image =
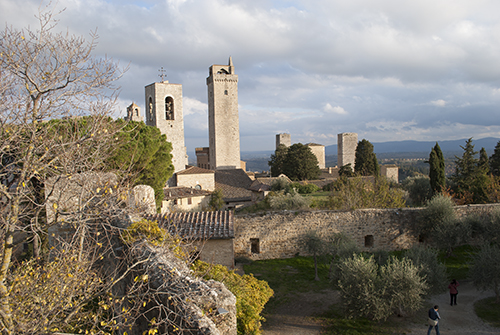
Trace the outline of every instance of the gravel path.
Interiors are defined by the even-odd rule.
[[[435,304],[439,305],[439,312],[441,316],[440,327],[440,334],[445,335],[496,335],[500,334],[500,329],[492,327],[485,323],[475,315],[473,306],[475,302],[484,298],[494,295],[492,292],[481,292],[476,290],[470,282],[460,283],[456,306],[450,306],[450,300],[449,293],[445,293],[440,295],[435,296],[430,299],[428,308],[430,308]],[[427,319],[425,314],[420,323],[407,325],[411,334],[425,334],[428,327],[426,323]],[[431,334],[435,334],[434,329]]]
[[[338,291],[326,291],[321,293],[298,294],[292,297],[289,302],[281,306],[271,315],[267,315],[267,321],[263,325],[263,335],[319,335],[321,331],[321,324],[312,317],[326,311],[331,304],[339,302]],[[475,315],[473,306],[474,302],[493,295],[493,292],[481,292],[476,290],[470,282],[463,282],[460,286],[456,306],[449,306],[449,292],[429,298],[427,310],[435,304],[440,306],[439,311],[442,319],[440,323],[440,335],[500,335],[500,329],[489,326]],[[409,320],[398,318],[401,327],[406,329],[406,334],[426,334],[428,328],[426,310],[421,317],[412,318],[416,323]]]

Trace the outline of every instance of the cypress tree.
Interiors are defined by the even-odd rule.
[[[359,141],[356,149],[355,158],[355,171],[358,175],[365,176],[369,176],[371,175],[378,176],[379,172],[379,168],[377,159],[375,154],[373,146],[368,140],[364,139]]]
[[[445,186],[446,179],[445,176],[445,170],[444,157],[440,147],[436,141],[436,144],[432,150],[429,157],[429,163],[430,167],[429,172],[430,182],[433,195],[441,193]]]
[[[496,145],[493,153],[489,160],[490,170],[491,173],[495,176],[500,176],[500,140]]]
[[[480,151],[479,162],[479,166],[480,170],[487,174],[491,173],[490,172],[488,155],[484,147],[482,147]]]

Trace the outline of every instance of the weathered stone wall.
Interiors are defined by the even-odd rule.
[[[215,188],[215,179],[213,171],[212,173],[187,174],[176,174],[177,181],[176,182],[177,186],[191,187],[194,188],[198,185],[201,186],[201,190],[213,191]]]
[[[200,260],[210,263],[216,264],[220,264],[225,266],[229,269],[234,269],[234,252],[233,239],[215,239],[213,240],[208,240],[204,242],[200,255]]]
[[[235,216],[235,238],[234,243],[235,257],[244,256],[257,260],[294,257],[296,254],[307,255],[306,251],[300,247],[299,238],[310,230],[316,230],[321,236],[325,237],[333,233],[344,232],[353,238],[361,249],[366,251],[385,250],[398,250],[408,248],[419,242],[413,229],[422,208],[403,208],[401,209],[365,209],[346,212],[336,211],[293,211],[275,212],[257,215],[247,215]],[[500,207],[500,205],[471,205],[469,206],[457,206],[455,210],[459,216],[466,215],[473,212],[480,213],[490,212],[494,208]]]
[[[384,176],[389,179],[392,180],[397,183],[399,180],[399,169],[397,165],[382,165],[381,168],[381,175]]]
[[[281,134],[276,134],[276,150],[281,143],[287,147],[290,147],[291,145],[291,134],[287,133],[279,133]]]
[[[240,168],[240,147],[239,126],[238,103],[238,75],[235,74],[231,58],[228,65],[212,65],[209,70],[209,77],[207,78],[208,94],[209,136],[209,147],[210,169],[214,170],[219,169],[231,169]]]
[[[159,83],[153,83],[145,87],[146,121],[146,125],[158,127],[162,134],[166,135],[168,141],[172,143],[172,163],[174,166],[174,173],[184,169],[188,163],[188,157],[186,151],[184,135],[183,108],[182,89],[182,85],[178,84],[172,84],[165,80]],[[169,105],[170,113],[167,109],[167,99],[171,104]]]
[[[324,169],[325,167],[325,147],[324,145],[310,143],[312,144],[307,144],[307,145],[311,150],[312,152],[316,157],[318,161],[318,166],[320,169]]]

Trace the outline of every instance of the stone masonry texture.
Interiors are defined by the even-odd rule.
[[[413,229],[423,208],[402,208],[400,209],[363,209],[351,211],[294,211],[272,212],[261,214],[252,214],[235,216],[235,238],[234,243],[235,257],[249,257],[254,260],[284,258],[294,257],[296,255],[307,255],[306,251],[300,247],[299,238],[309,231],[315,230],[324,238],[334,233],[343,232],[351,236],[360,248],[365,251],[407,249],[418,243],[418,237]],[[483,205],[455,206],[458,217],[472,213],[484,213],[500,207],[500,205]],[[372,236],[373,245],[369,247],[365,246],[365,238]],[[258,252],[252,252],[252,243],[258,243]]]
[[[358,141],[358,133],[342,133],[338,135],[338,145],[337,143],[338,149],[338,167],[344,166],[350,163],[353,170],[354,170],[355,160],[355,152],[357,147]]]

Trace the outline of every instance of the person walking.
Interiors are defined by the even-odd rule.
[[[450,291],[450,306],[457,305],[456,300],[458,292],[457,288],[459,285],[458,281],[455,279],[453,279],[451,283],[450,283],[448,287]]]
[[[438,305],[436,305],[428,311],[429,322],[429,326],[427,335],[431,334],[432,327],[433,328],[435,329],[436,335],[440,335],[439,328],[439,320],[441,319],[437,309],[439,309]]]

